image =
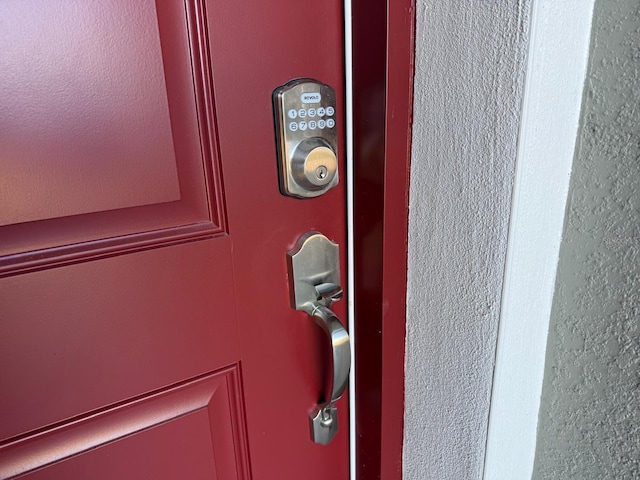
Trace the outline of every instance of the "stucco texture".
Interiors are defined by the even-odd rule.
[[[533,479],[640,479],[640,3],[636,0],[597,0],[594,12],[591,50],[578,144],[573,169],[550,326]]]
[[[480,1],[432,1],[418,0],[417,4],[416,61],[412,163],[411,167],[406,365],[406,397],[403,478],[414,480],[480,479],[482,474],[510,211],[528,41],[530,0]]]

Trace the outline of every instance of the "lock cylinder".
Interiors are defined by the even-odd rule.
[[[292,173],[296,183],[305,188],[314,191],[323,189],[336,180],[337,170],[338,165],[335,153],[328,142],[319,137],[312,137],[302,141],[296,146],[291,163]]]

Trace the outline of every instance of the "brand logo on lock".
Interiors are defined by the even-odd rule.
[[[302,102],[306,104],[313,103],[320,103],[321,99],[321,94],[318,92],[314,92],[310,93],[303,93],[300,98]]]

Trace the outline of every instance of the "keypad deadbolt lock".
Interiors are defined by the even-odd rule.
[[[281,194],[299,198],[318,197],[338,184],[338,160],[336,114],[336,100],[335,91],[329,86],[312,79],[297,79],[277,88],[273,94],[274,111],[276,126],[276,138]]]

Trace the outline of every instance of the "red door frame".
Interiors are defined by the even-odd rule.
[[[413,93],[415,9],[413,0],[352,0],[354,103],[353,107],[354,159],[355,248],[356,388],[356,436],[357,480],[400,480],[402,476],[403,423],[408,207]]]

